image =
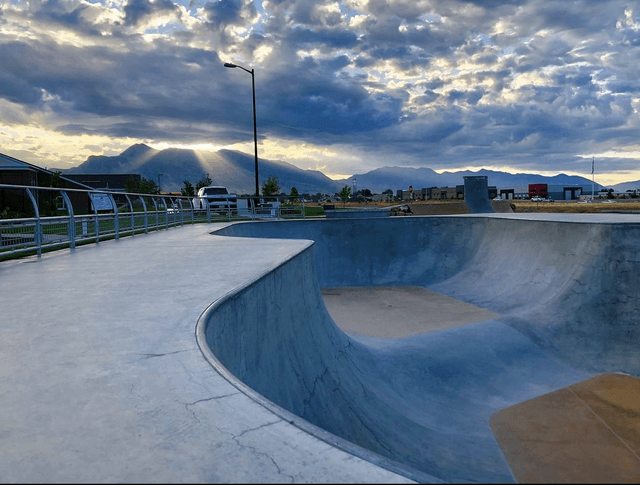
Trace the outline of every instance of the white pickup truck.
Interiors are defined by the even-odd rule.
[[[195,209],[206,209],[208,203],[210,210],[229,209],[235,209],[237,206],[237,198],[236,194],[230,194],[227,188],[223,186],[207,186],[199,189],[197,194],[193,201]]]

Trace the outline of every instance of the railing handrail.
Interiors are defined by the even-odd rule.
[[[43,247],[68,246],[73,249],[77,241],[98,243],[106,238],[128,235],[173,227],[187,223],[208,222],[215,220],[251,219],[295,217],[298,210],[302,218],[306,218],[304,197],[275,196],[253,196],[235,197],[235,202],[227,201],[227,208],[202,203],[207,197],[189,196],[174,194],[146,194],[103,189],[87,189],[11,184],[0,184],[0,201],[7,195],[9,202],[0,211],[8,208],[21,217],[0,219],[0,257],[36,250],[39,257]],[[297,199],[303,202],[299,209],[286,207],[286,202]],[[103,207],[94,199],[93,194],[106,195]],[[53,197],[49,195],[39,196],[44,192],[55,192],[61,195]],[[34,213],[34,217],[23,217],[24,212]],[[86,194],[87,198],[79,198],[73,194]],[[247,200],[243,207],[239,207],[238,201]],[[23,191],[17,198],[14,191]],[[60,199],[60,207],[55,201]],[[66,214],[57,212],[66,210]]]

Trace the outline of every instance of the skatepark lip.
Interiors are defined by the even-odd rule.
[[[616,258],[615,270],[635,271],[637,263],[625,255],[635,250],[640,219],[628,216],[490,214],[479,216],[423,217],[357,220],[262,222],[232,224],[215,233],[219,235],[262,238],[305,239],[316,241],[272,270],[212,305],[198,322],[198,343],[210,362],[242,390],[307,431],[324,435],[324,439],[361,457],[363,447],[386,468],[401,463],[395,471],[422,481],[457,480],[514,481],[488,425],[489,416],[495,411],[578,382],[602,371],[637,373],[637,366],[629,356],[636,346],[622,333],[635,331],[628,323],[629,307],[621,311],[621,299],[606,301],[599,295],[603,286],[613,284],[616,272],[609,262],[622,247],[624,255]],[[493,320],[400,339],[351,338],[338,330],[322,302],[320,287],[415,285],[489,309],[503,316]],[[599,317],[614,308],[622,329],[593,326]],[[415,428],[418,451],[412,450],[403,433]],[[254,316],[242,305],[271,310],[273,314]],[[357,423],[334,416],[343,406]],[[585,324],[594,332],[594,339],[583,338]],[[618,348],[597,346],[606,338]],[[263,320],[266,331],[248,323]]]
[[[212,351],[207,341],[206,332],[207,325],[211,315],[216,312],[217,308],[233,297],[237,293],[257,282],[265,276],[264,274],[248,281],[235,291],[224,296],[213,302],[208,308],[203,311],[196,324],[195,331],[195,336],[197,344],[204,357],[216,371],[226,380],[244,394],[266,409],[290,424],[303,431],[312,435],[328,444],[376,465],[420,483],[441,483],[441,480],[384,457],[352,442],[325,430],[321,427],[317,426],[271,401],[239,379],[222,364]]]

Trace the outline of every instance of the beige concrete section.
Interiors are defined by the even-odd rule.
[[[325,304],[335,323],[345,332],[377,337],[398,338],[434,331],[456,326],[479,322],[500,317],[500,315],[450,297],[430,291],[421,287],[409,286],[407,287],[352,287],[324,288],[322,292]]]
[[[602,374],[589,380],[570,386],[571,390],[596,413],[627,446],[638,455],[640,455],[640,379],[622,374]]]
[[[640,458],[638,454],[640,419],[640,379],[617,374],[603,374],[568,387],[502,410],[490,416],[490,424],[496,438],[518,482],[531,483],[640,483]]]

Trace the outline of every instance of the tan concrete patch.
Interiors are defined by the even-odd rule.
[[[325,304],[330,314],[338,326],[345,332],[378,337],[398,338],[496,318],[501,316],[488,310],[433,292],[421,287],[350,287],[326,288],[322,290]]]
[[[528,483],[640,483],[640,379],[620,374],[602,374],[559,390],[496,412],[490,417],[490,426],[517,480]]]

